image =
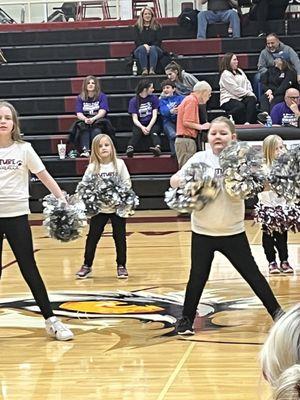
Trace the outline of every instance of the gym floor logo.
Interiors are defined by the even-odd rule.
[[[176,334],[175,329],[176,320],[181,317],[182,313],[184,292],[179,292],[162,295],[143,290],[134,292],[120,291],[102,291],[97,293],[63,292],[50,294],[51,302],[55,315],[59,316],[74,332],[76,336],[89,333],[111,334],[115,332],[120,338],[119,343],[113,347],[137,347],[147,346],[179,338]],[[216,293],[210,292],[208,302],[202,302],[198,308],[198,316],[195,321],[195,330],[201,332],[202,337],[195,336],[189,337],[190,340],[203,341],[209,337],[213,340],[211,335],[226,327],[231,329],[239,324],[234,318],[228,318],[229,313],[244,310],[251,307],[260,307],[255,298],[246,298],[228,301]],[[40,315],[40,311],[32,298],[8,298],[0,300],[0,337],[9,337],[12,329],[14,337],[44,335],[44,322]]]

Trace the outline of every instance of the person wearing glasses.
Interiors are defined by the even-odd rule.
[[[273,124],[280,125],[290,125],[294,126],[299,127],[300,113],[300,104],[299,100],[300,96],[299,90],[294,88],[288,88],[285,93],[284,101],[279,103],[274,106],[272,110],[270,115],[272,119]]]

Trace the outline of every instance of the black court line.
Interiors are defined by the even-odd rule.
[[[14,260],[2,266],[2,269],[5,269],[14,264],[17,263],[17,260]],[[35,251],[34,249],[34,253],[40,251],[40,249],[36,249]]]

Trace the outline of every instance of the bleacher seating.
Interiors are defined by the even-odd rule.
[[[130,134],[131,121],[127,111],[128,101],[134,94],[134,90],[140,77],[131,76],[131,69],[126,58],[133,48],[132,21],[83,21],[85,22],[53,23],[8,26],[6,30],[0,24],[0,40],[9,63],[0,66],[1,72],[0,88],[1,98],[11,102],[20,113],[21,127],[25,140],[30,141],[45,163],[49,171],[66,191],[73,192],[87,164],[87,159],[73,159],[59,160],[57,154],[57,145],[60,141],[67,142],[69,129],[75,119],[75,99],[80,90],[83,78],[90,73],[101,78],[102,90],[108,95],[110,110],[109,116],[116,129],[117,150],[125,160],[132,175],[133,186],[141,198],[141,208],[164,208],[163,193],[168,188],[170,175],[176,171],[177,166],[175,160],[169,156],[168,141],[163,137],[163,156],[156,158],[144,153],[131,159],[126,159],[124,153]],[[240,39],[222,38],[227,35],[226,25],[208,26],[208,37],[215,37],[204,42],[194,39],[195,35],[176,25],[176,20],[171,18],[163,20],[163,48],[178,55],[178,62],[189,72],[193,73],[199,79],[206,79],[213,86],[213,95],[208,105],[210,120],[224,112],[219,109],[218,66],[219,59],[225,52],[232,51],[238,55],[240,65],[251,79],[255,71],[259,53],[265,43],[264,39],[256,38],[256,24],[251,22],[244,29],[243,34],[248,36]],[[300,20],[292,20],[288,27],[288,36],[282,37],[283,41],[300,51]],[[41,204],[38,200],[47,192],[37,180],[31,184],[32,211],[41,211]],[[270,131],[257,127],[255,132],[249,128],[240,130],[242,138],[261,140]],[[273,21],[271,25],[277,33],[284,34],[286,27],[283,21]],[[287,138],[300,138],[299,132],[287,127],[284,134]],[[156,91],[160,90],[160,82],[166,77],[158,75],[152,77]]]

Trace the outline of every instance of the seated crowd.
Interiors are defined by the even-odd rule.
[[[172,158],[176,155],[180,166],[187,160],[179,154],[187,154],[191,156],[196,150],[196,140],[198,132],[209,128],[206,106],[212,93],[212,89],[207,82],[199,82],[195,76],[183,70],[177,62],[173,61],[165,66],[165,74],[168,79],[162,82],[161,87],[162,92],[159,97],[154,94],[154,86],[150,76],[155,73],[155,66],[160,53],[156,44],[157,55],[153,59],[151,50],[143,55],[149,55],[149,64],[142,69],[143,78],[138,83],[135,96],[129,102],[128,112],[132,118],[132,136],[128,143],[126,152],[128,157],[133,157],[139,142],[143,141],[155,157],[161,155],[161,141],[160,134],[164,133],[168,139]],[[298,55],[291,47],[284,44],[280,41],[276,34],[272,33],[266,37],[266,48],[261,51],[258,63],[258,72],[255,76],[253,86],[245,73],[239,66],[238,56],[233,53],[227,53],[221,58],[219,67],[220,107],[236,124],[254,124],[258,122],[265,124],[269,114],[273,124],[279,125],[298,126],[300,114],[299,88],[300,72],[300,63]],[[102,92],[99,80],[93,76],[89,76],[84,79],[81,92],[77,98],[76,113],[78,119],[72,129],[71,141],[80,146],[81,156],[88,157],[92,140],[100,132],[108,133],[114,141],[114,130],[107,116],[109,110],[107,96]],[[145,8],[141,15],[150,20],[156,18]],[[142,54],[140,49],[136,54]],[[149,71],[149,78],[145,77]]]

